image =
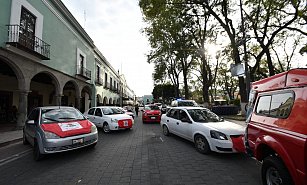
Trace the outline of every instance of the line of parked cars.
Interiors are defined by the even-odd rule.
[[[62,106],[51,106],[47,107],[38,107],[32,110],[28,117],[23,130],[23,144],[31,144],[33,147],[33,155],[35,160],[40,160],[47,154],[62,152],[87,147],[95,147],[98,141],[98,134],[97,127],[101,127],[106,134],[112,130],[131,129],[134,123],[134,115],[131,115],[130,112],[120,107],[92,107],[83,114],[78,110],[72,107]]]

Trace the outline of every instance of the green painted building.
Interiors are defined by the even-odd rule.
[[[73,106],[83,112],[92,106],[99,105],[120,105],[122,101],[122,95],[128,85],[121,81],[121,76],[111,65],[95,45],[93,41],[65,6],[60,0],[6,0],[0,2],[0,123],[15,122],[17,127],[22,127],[29,112],[35,107],[39,106],[60,105]],[[17,116],[12,112],[16,107],[18,111]]]

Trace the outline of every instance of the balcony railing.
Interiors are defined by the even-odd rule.
[[[91,78],[91,71],[89,70],[84,67],[79,66],[78,69],[79,69],[77,74],[87,79],[88,80],[92,79]]]
[[[8,39],[7,44],[9,44],[23,50],[28,52],[44,60],[50,60],[50,45],[45,42],[37,37],[36,36],[30,37],[26,32],[22,32],[19,25],[7,25],[8,29]]]
[[[100,77],[96,77],[95,82],[95,83],[99,85],[103,85],[103,79]]]

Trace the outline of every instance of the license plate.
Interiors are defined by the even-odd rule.
[[[128,121],[124,121],[124,126],[128,126]]]
[[[72,140],[72,144],[82,144],[84,142],[83,138],[78,138],[80,139],[76,139]]]
[[[151,117],[151,119],[156,119],[156,117]]]

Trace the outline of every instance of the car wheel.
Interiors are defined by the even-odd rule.
[[[34,160],[39,161],[42,159],[43,159],[44,155],[42,154],[41,153],[39,149],[39,147],[37,141],[34,142],[33,152]]]
[[[200,135],[196,135],[198,136],[195,136],[195,146],[198,151],[203,154],[209,154],[211,152],[209,144],[205,137]]]
[[[24,131],[23,132],[23,143],[24,145],[28,145],[29,143],[26,138]]]
[[[268,156],[270,157],[266,157],[263,161],[261,172],[263,185],[292,185],[294,184],[288,171],[282,160],[277,157],[273,156]]]
[[[168,129],[166,125],[163,125],[162,129],[163,127],[163,133],[165,136],[169,136],[169,134],[170,134]]]
[[[110,128],[108,124],[109,123],[104,123],[103,125],[103,129],[104,133],[109,133],[110,132]]]

